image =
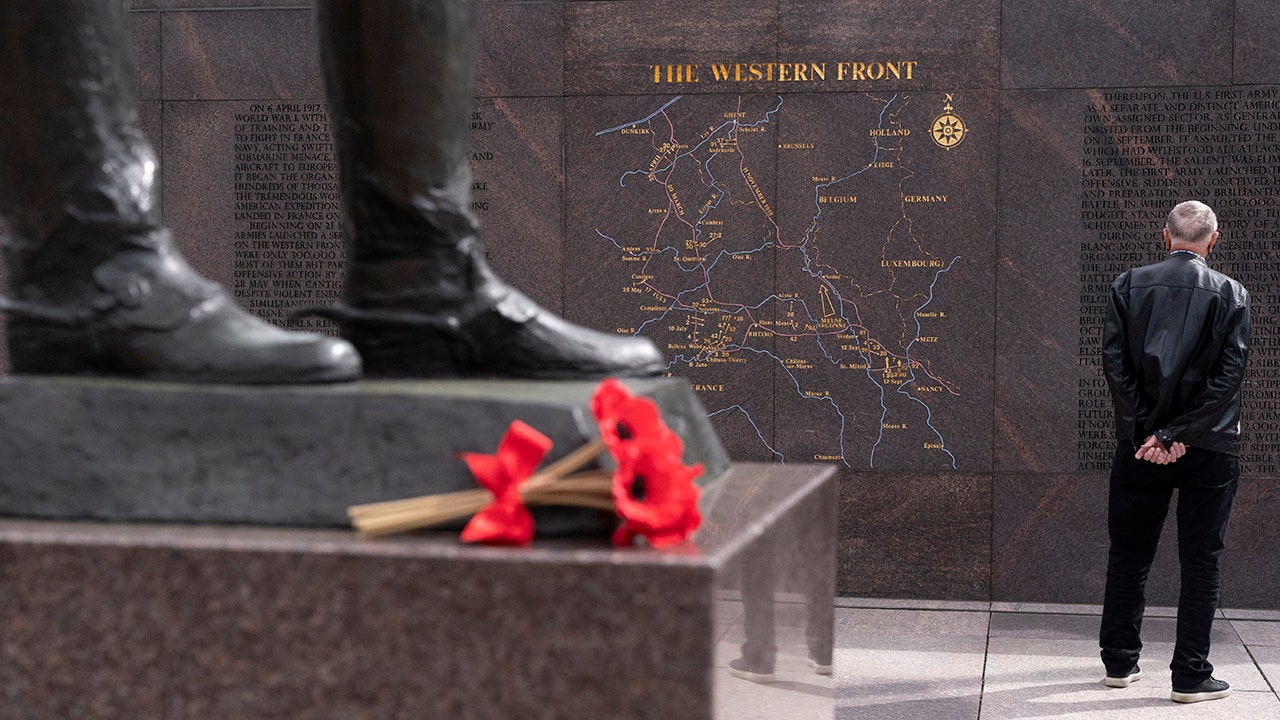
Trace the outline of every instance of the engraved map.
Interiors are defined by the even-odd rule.
[[[994,118],[989,96],[890,92],[828,95],[718,95],[598,99],[569,110],[568,153],[568,248],[580,258],[567,266],[566,313],[571,319],[653,339],[667,355],[670,373],[690,379],[732,454],[739,458],[801,462],[835,462],[854,469],[972,469],[990,465],[990,427],[976,427],[973,418],[990,417],[990,362],[968,361],[992,356],[993,243],[995,181],[980,170],[994,165]]]

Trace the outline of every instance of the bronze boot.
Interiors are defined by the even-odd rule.
[[[343,340],[282,330],[243,312],[223,288],[197,274],[179,254],[158,215],[155,154],[139,129],[125,15],[121,1],[67,0],[56,2],[0,1],[0,207],[8,226],[3,239],[10,276],[10,297],[0,300],[0,310],[7,312],[11,369],[18,374],[96,374],[195,382],[278,383],[351,380],[359,375],[360,361],[352,346]]]
[[[346,212],[347,266],[343,305],[321,312],[339,321],[343,334],[361,350],[367,374],[391,376],[489,376],[563,378],[656,374],[667,369],[664,359],[649,340],[603,333],[573,325],[542,308],[498,278],[486,264],[475,217],[471,214],[471,173],[467,154],[474,76],[478,0],[322,0],[317,3],[321,54]]]

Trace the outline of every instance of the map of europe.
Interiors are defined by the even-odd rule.
[[[670,373],[690,380],[732,454],[739,459],[838,463],[852,469],[967,469],[989,464],[989,455],[975,456],[991,429],[967,426],[973,408],[990,403],[990,368],[971,367],[964,358],[991,353],[991,250],[979,241],[994,189],[971,183],[972,159],[995,145],[965,117],[986,117],[990,111],[960,96],[891,94],[723,95],[612,98],[571,110],[568,196],[585,205],[569,208],[570,247],[587,261],[567,263],[577,275],[567,282],[569,317],[652,338],[667,355]]]

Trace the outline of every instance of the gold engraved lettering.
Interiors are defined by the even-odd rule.
[[[845,62],[837,63],[837,80],[855,80],[914,79],[914,69],[918,61],[858,62]]]
[[[881,260],[881,267],[886,268],[940,268],[944,266],[941,259],[931,258],[929,259],[894,259],[896,260],[884,259]]]
[[[714,62],[709,64],[712,72],[712,80],[716,82],[813,82],[826,81],[829,76],[827,62]],[[919,63],[915,60],[895,60],[897,61],[845,62],[836,63],[834,77],[838,81],[852,81],[913,80],[915,68]],[[699,82],[697,65],[650,65],[654,83],[676,83]]]
[[[742,171],[760,206],[769,217],[773,217],[774,213],[769,205],[768,201],[756,182],[749,168],[743,166]]]
[[[664,82],[668,84],[677,84],[696,83],[700,82],[698,75],[699,66],[695,64],[686,64],[682,65],[654,65],[648,66],[653,72],[653,83],[659,84]]]

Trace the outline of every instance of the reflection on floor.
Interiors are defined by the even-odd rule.
[[[776,679],[769,683],[757,683],[730,675],[729,663],[740,657],[745,638],[742,601],[730,594],[721,600],[718,610],[719,625],[713,679],[715,686],[717,720],[822,720],[833,717],[833,676],[816,673],[809,664],[806,635],[807,609],[801,597],[781,594],[775,599],[774,609],[777,655],[773,671]]]

